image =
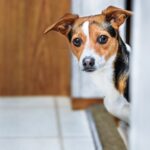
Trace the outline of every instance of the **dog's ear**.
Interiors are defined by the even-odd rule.
[[[77,18],[80,18],[78,17],[80,16],[76,15],[70,13],[65,14],[63,17],[62,17],[55,23],[48,27],[44,32],[45,34],[48,33],[48,32],[53,30],[54,31],[60,32],[61,34],[66,35],[68,34],[72,27],[72,26]]]
[[[119,8],[112,6],[107,7],[104,11],[103,9],[102,14],[106,17],[106,21],[110,22],[115,29],[117,29],[121,26],[119,25],[122,25],[127,18],[132,15],[132,12],[130,11]]]

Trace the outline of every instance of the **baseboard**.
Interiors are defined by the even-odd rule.
[[[77,110],[86,109],[93,105],[100,104],[104,103],[103,102],[103,100],[101,99],[91,98],[85,99],[87,98],[71,98],[72,100],[72,108],[73,110]]]

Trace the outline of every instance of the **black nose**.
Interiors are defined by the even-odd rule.
[[[86,69],[90,69],[94,67],[95,63],[95,59],[91,57],[86,57],[84,58],[82,64],[83,62],[83,67]]]

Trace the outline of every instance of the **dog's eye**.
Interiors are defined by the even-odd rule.
[[[104,44],[108,41],[108,37],[105,35],[101,35],[97,38],[97,42],[100,44]]]
[[[80,38],[76,38],[74,39],[73,39],[72,43],[75,45],[73,46],[80,47],[82,43],[82,39]]]

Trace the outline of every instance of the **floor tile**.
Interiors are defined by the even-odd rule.
[[[3,150],[61,150],[59,140],[57,139],[0,139],[0,149]]]
[[[57,104],[59,108],[64,107],[66,107],[70,108],[71,106],[71,102],[70,98],[66,97],[56,97]]]
[[[31,97],[33,96],[29,97],[0,97],[0,108],[8,107],[17,108],[17,107],[21,108],[24,107],[22,108],[27,107],[54,107],[54,101],[55,101],[54,97],[45,97],[47,96],[43,97],[45,96],[40,97],[39,95],[38,97],[36,96]]]
[[[57,125],[55,110],[54,109],[44,108],[24,108],[17,109],[5,108],[1,108],[0,111],[0,137],[23,137],[48,136],[58,136],[58,132]]]
[[[92,140],[88,138],[74,138],[70,139],[64,139],[64,149],[67,150],[95,150],[95,148]]]
[[[83,111],[73,111],[69,108],[62,108],[64,109],[59,109],[60,121],[62,133],[63,138],[64,137],[72,137],[77,136],[75,137],[79,136],[80,138],[80,136],[87,137],[91,137],[91,134],[89,126],[87,119],[86,113]]]
[[[61,150],[62,142],[65,150],[95,150],[87,117],[85,111],[75,111],[71,110],[71,103],[70,98],[64,97],[0,97],[0,149],[5,150]]]

